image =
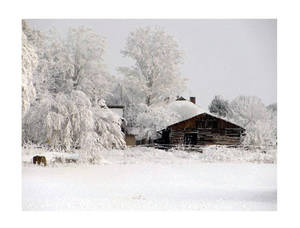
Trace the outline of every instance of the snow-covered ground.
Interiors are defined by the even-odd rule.
[[[30,165],[31,151],[23,151],[23,184],[22,196],[24,210],[148,210],[268,210],[276,210],[277,200],[276,164],[269,164],[272,152],[263,153],[255,152],[242,152],[231,148],[219,150],[219,157],[215,155],[217,147],[208,147],[204,153],[189,153],[182,151],[173,151],[167,152],[150,148],[137,147],[125,150],[115,150],[103,152],[103,163],[96,165],[72,164],[50,165],[46,167]],[[50,154],[46,153],[49,159]],[[210,155],[206,154],[210,151]]]
[[[243,163],[276,163],[277,157],[276,155],[277,151],[276,149],[267,149],[269,150],[257,149],[248,150],[241,148],[232,148],[224,146],[217,146],[213,145],[209,146],[203,147],[203,153],[178,150],[168,150],[168,151],[156,149],[149,147],[143,147],[139,146],[125,149],[126,150],[107,150],[102,151],[101,155],[103,159],[99,162],[102,164],[132,164],[153,163],[168,164],[179,163],[196,160],[200,162],[220,162]],[[58,157],[65,159],[78,159],[78,154],[54,152],[48,152],[41,148],[37,148],[33,146],[28,146],[27,148],[23,148],[22,153],[22,159],[24,163],[32,163],[32,157],[35,155],[44,155],[47,159],[48,165],[57,166],[57,164],[51,164],[53,160]]]

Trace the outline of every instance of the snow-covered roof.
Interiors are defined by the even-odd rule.
[[[168,109],[169,109],[179,115],[179,119],[178,122],[180,122],[184,120],[189,119],[195,116],[200,114],[209,112],[201,108],[197,105],[189,101],[185,100],[178,100],[173,102],[172,101],[169,105],[168,103]]]
[[[228,122],[230,122],[238,126],[240,126],[239,125],[231,121],[211,113],[207,110],[206,110],[195,104],[189,101],[185,100],[177,100],[175,101],[170,103],[167,108],[172,111],[176,113],[179,117],[178,121],[175,122],[168,125],[170,126],[177,123],[184,121],[201,114],[205,113]]]

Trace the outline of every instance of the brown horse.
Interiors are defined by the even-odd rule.
[[[41,163],[44,164],[45,167],[47,164],[45,156],[39,156],[37,155],[33,157],[33,164],[36,164],[36,162],[39,166]]]

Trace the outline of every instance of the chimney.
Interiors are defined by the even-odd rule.
[[[194,103],[195,105],[196,103],[196,97],[190,97],[190,102]]]

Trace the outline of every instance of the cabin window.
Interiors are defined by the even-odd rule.
[[[196,145],[197,143],[197,133],[185,133],[184,136],[184,144],[189,145]]]

